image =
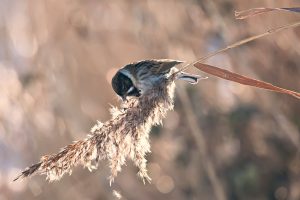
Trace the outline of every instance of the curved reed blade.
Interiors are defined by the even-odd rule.
[[[218,77],[245,85],[251,86],[268,90],[275,92],[287,94],[297,98],[300,99],[300,93],[290,90],[275,86],[267,82],[262,81],[254,79],[223,69],[213,66],[201,63],[197,62],[199,63],[194,64],[195,67],[200,70],[207,73]]]

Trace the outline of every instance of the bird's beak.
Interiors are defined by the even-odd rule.
[[[127,95],[134,90],[134,89],[133,85],[132,87],[130,87],[126,93],[121,97],[123,101],[127,101]]]
[[[127,95],[126,94],[121,97],[123,99],[121,100],[125,102],[126,100],[127,102]]]

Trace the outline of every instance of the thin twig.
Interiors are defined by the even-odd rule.
[[[202,57],[196,61],[193,62],[186,65],[179,70],[180,71],[184,71],[189,67],[199,62],[200,63],[214,56],[224,52],[231,49],[235,48],[239,46],[250,42],[261,38],[278,32],[291,28],[294,28],[300,26],[300,21],[293,23],[270,29],[263,33],[258,35],[252,36],[234,43],[224,48],[208,54],[208,55]]]
[[[235,15],[236,19],[244,19],[255,16],[269,12],[276,11],[294,12],[300,13],[300,7],[282,8],[270,8],[262,7],[260,8],[252,8],[247,10],[239,11],[235,11]]]

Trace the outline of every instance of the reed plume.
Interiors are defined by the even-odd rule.
[[[98,161],[106,159],[108,160],[111,172],[109,179],[111,184],[127,158],[131,159],[139,169],[138,176],[142,178],[143,182],[151,180],[147,173],[146,165],[147,161],[145,155],[150,152],[149,133],[152,126],[160,124],[162,120],[166,115],[167,111],[173,109],[173,100],[175,85],[173,75],[168,79],[164,80],[165,82],[150,90],[145,94],[138,98],[132,98],[127,101],[123,101],[119,107],[112,107],[110,110],[112,118],[104,123],[98,122],[90,131],[86,138],[82,140],[76,141],[65,147],[58,153],[41,157],[40,162],[29,167],[22,172],[15,180],[31,176],[37,174],[45,174],[47,180],[52,181],[58,180],[66,173],[71,174],[74,166],[81,165],[89,170],[96,169]]]

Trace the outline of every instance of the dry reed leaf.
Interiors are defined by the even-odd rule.
[[[281,11],[296,12],[300,13],[300,7],[284,8],[267,8],[261,7],[263,8],[253,8],[248,10],[240,11],[235,11],[235,15],[236,19],[244,19],[255,16],[261,14],[273,11]]]
[[[206,64],[204,64],[199,62],[193,65],[200,70],[207,73],[218,77],[245,85],[247,85],[268,90],[275,92],[287,94],[297,98],[300,99],[300,93],[286,89],[275,86],[267,82],[262,81],[250,78],[246,76],[245,76],[223,69],[213,66]]]

